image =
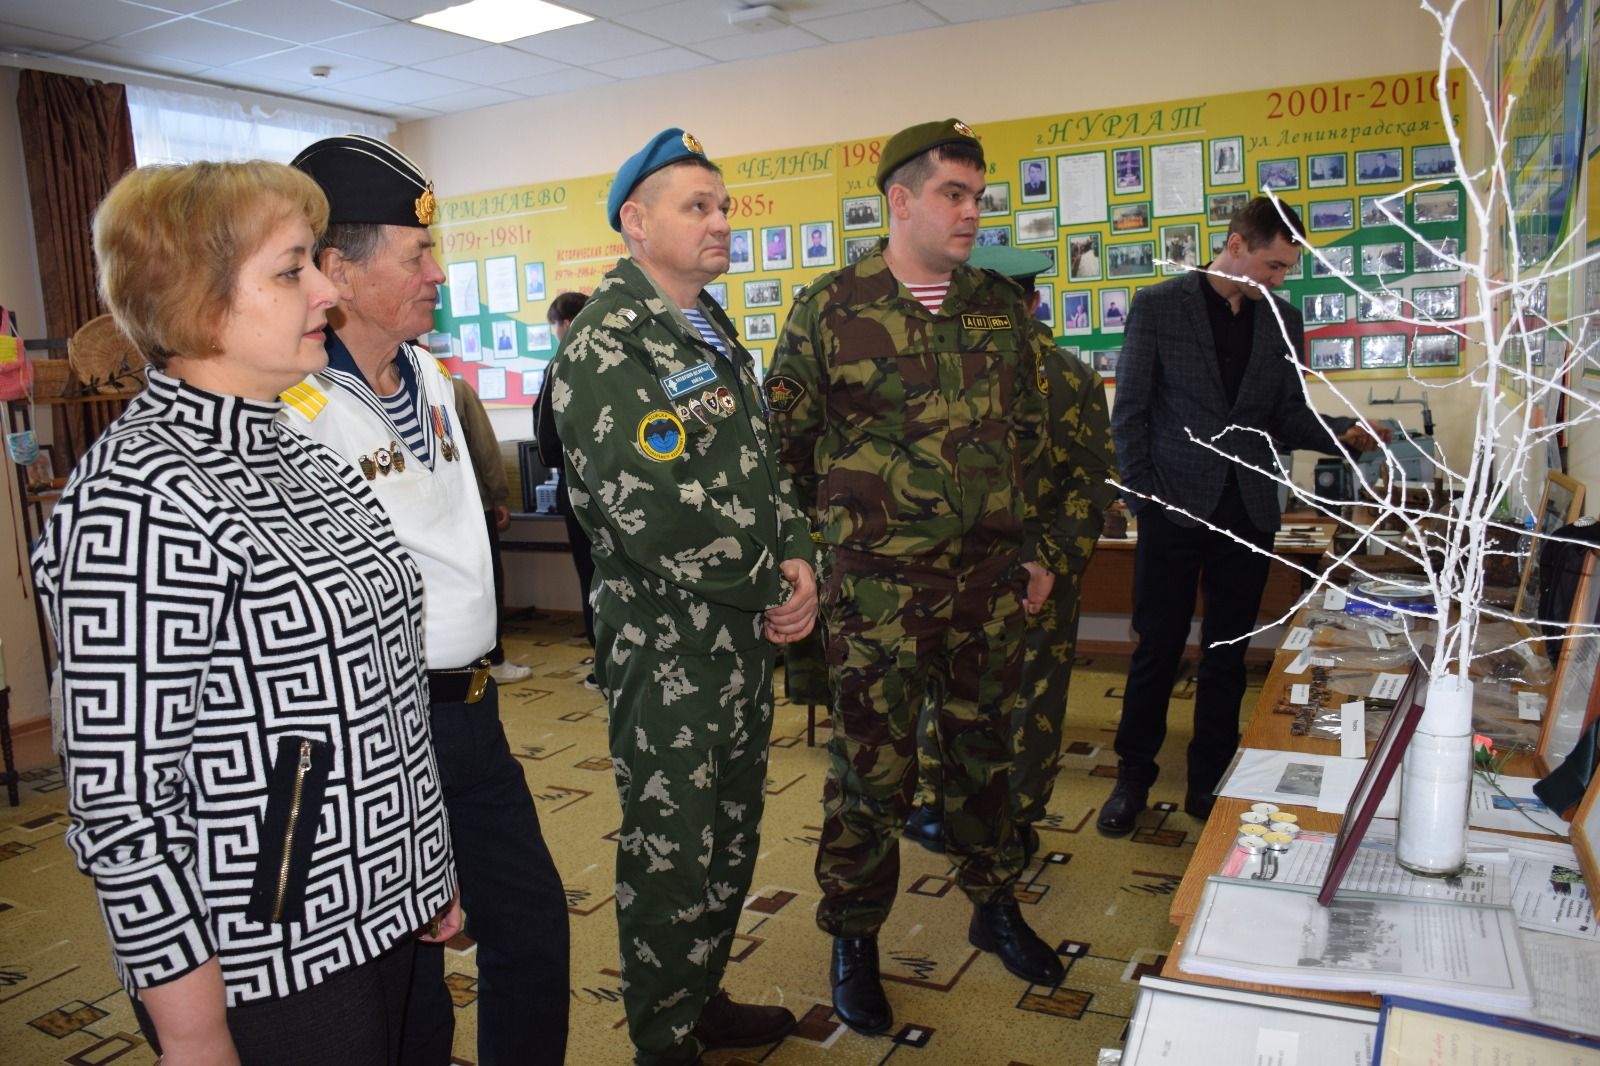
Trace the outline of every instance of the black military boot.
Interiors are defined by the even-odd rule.
[[[1102,834],[1113,837],[1126,835],[1133,830],[1137,815],[1146,808],[1149,788],[1129,780],[1119,780],[1102,807],[1096,823],[1097,828]]]
[[[1215,803],[1215,795],[1209,791],[1190,788],[1186,792],[1184,809],[1187,814],[1202,822],[1208,819]]]
[[[865,1035],[879,1034],[888,1030],[893,1022],[892,1010],[883,989],[879,974],[877,945],[875,937],[834,937],[830,975],[835,1013],[849,1028]]]
[[[781,1006],[761,1006],[734,1002],[725,991],[719,990],[706,1004],[693,1033],[705,1049],[759,1047],[774,1043],[786,1036],[797,1025],[793,1012]]]
[[[1009,972],[1033,984],[1053,987],[1064,978],[1064,968],[1057,955],[1025,922],[1021,915],[1019,905],[1007,890],[1005,895],[975,907],[969,928],[969,942],[980,950],[995,953]]]
[[[1023,852],[1024,866],[1029,865],[1041,847],[1041,837],[1033,823],[1024,821],[1015,823],[1015,832]]]
[[[942,853],[947,851],[943,835],[942,810],[924,804],[914,808],[906,820],[904,831],[906,838],[933,852]]]

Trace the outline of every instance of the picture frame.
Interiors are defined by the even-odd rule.
[[[1403,179],[1403,149],[1399,147],[1361,151],[1355,152],[1355,184],[1376,184],[1397,182]]]
[[[491,322],[491,335],[496,361],[514,359],[518,357],[516,330],[517,321],[508,319],[496,319]]]
[[[1099,292],[1099,313],[1100,329],[1102,333],[1124,333],[1127,315],[1130,305],[1130,290],[1126,287],[1103,288]]]
[[[1461,194],[1459,189],[1450,188],[1446,189],[1419,191],[1414,194],[1412,202],[1412,218],[1414,223],[1421,224],[1459,221]]]
[[[1058,334],[1069,336],[1088,335],[1094,330],[1093,304],[1091,290],[1073,290],[1061,292],[1061,313],[1059,321]]]
[[[752,341],[775,339],[777,331],[776,314],[771,312],[743,315],[742,328],[744,339]]]
[[[1054,316],[1055,300],[1053,284],[1044,283],[1036,283],[1039,300],[1038,306],[1034,317],[1054,331],[1055,323]]]
[[[1356,355],[1356,338],[1348,336],[1343,337],[1318,337],[1309,339],[1309,365],[1312,370],[1325,371],[1353,370],[1357,367]]]
[[[1038,254],[1046,256],[1050,261],[1050,266],[1040,271],[1037,277],[1044,278],[1058,276],[1059,266],[1059,245],[1053,245],[1049,247],[1034,249]]]
[[[1446,257],[1459,257],[1459,241],[1453,237],[1446,237],[1435,241],[1419,241],[1413,245],[1413,270],[1418,273],[1441,272],[1461,269]]]
[[[1226,246],[1228,230],[1208,230],[1208,260],[1214,260]]]
[[[441,360],[453,357],[452,333],[434,330],[429,332],[426,344],[430,354]]]
[[[781,305],[782,284],[777,278],[765,279],[746,280],[743,284],[744,303],[747,308],[767,307]]]
[[[1420,287],[1412,289],[1411,302],[1415,317],[1443,322],[1458,321],[1461,315],[1461,301],[1462,291],[1459,285],[1433,287]]]
[[[553,346],[553,338],[550,324],[546,323],[526,324],[525,329],[525,353],[531,353],[549,352]]]
[[[1434,180],[1457,177],[1457,171],[1454,155],[1449,144],[1413,146],[1412,151],[1412,161],[1411,174],[1412,180]]]
[[[1019,186],[1021,191],[1020,200],[1023,204],[1048,202],[1052,197],[1051,184],[1051,169],[1048,158],[1043,157],[1023,158],[1019,163]]]
[[[1395,226],[1403,224],[1405,220],[1405,202],[1402,194],[1388,194],[1384,195],[1364,195],[1359,198],[1359,217],[1363,227]]]
[[[1242,136],[1211,138],[1208,143],[1208,183],[1213,186],[1244,184],[1244,153]]]
[[[1355,214],[1354,201],[1350,199],[1314,201],[1309,205],[1308,225],[1311,232],[1338,231],[1353,229],[1355,224]]]
[[[55,487],[53,449],[51,445],[38,445],[38,454],[34,461],[24,468],[22,480],[26,494],[35,495],[49,491]]]
[[[1417,333],[1412,337],[1411,365],[1415,368],[1425,368],[1459,366],[1461,361],[1461,337],[1453,333]]]
[[[1318,903],[1325,908],[1330,904],[1348,870],[1402,760],[1405,750],[1422,718],[1426,688],[1422,676],[1422,666],[1420,660],[1413,662],[1398,695],[1388,721],[1375,742],[1345,810],[1330,858],[1328,869],[1317,896]]]
[[[1206,198],[1207,212],[1207,222],[1212,225],[1228,226],[1235,214],[1249,202],[1250,194],[1244,191],[1207,194]]]
[[[1595,683],[1596,671],[1600,664],[1600,633],[1591,631],[1572,635],[1563,641],[1554,676],[1548,689],[1546,708],[1535,753],[1540,776],[1548,775],[1563,763],[1583,732],[1600,712],[1600,694]],[[1600,617],[1600,550],[1591,549],[1585,555],[1568,622],[1592,626]]]
[[[1092,357],[1092,367],[1102,378],[1105,382],[1110,383],[1115,381],[1120,354],[1122,349],[1120,347],[1095,351]]]
[[[867,237],[844,238],[844,264],[848,266],[853,264],[876,247],[880,238],[873,236]]]
[[[1361,275],[1383,276],[1404,275],[1406,268],[1405,242],[1400,241],[1367,244],[1361,247]]]
[[[1009,215],[1012,210],[1011,188],[1009,183],[1001,182],[988,184],[979,198],[978,204],[980,217],[988,217]]]
[[[1578,807],[1570,826],[1570,843],[1578,856],[1580,867],[1587,885],[1600,885],[1600,772],[1592,777],[1583,799]]]
[[[1551,534],[1582,516],[1586,490],[1584,483],[1558,471],[1552,470],[1547,473],[1536,518],[1536,528],[1542,534]],[[1519,579],[1513,614],[1521,619],[1531,617],[1535,612],[1538,596],[1538,552],[1534,551],[1525,563]],[[1562,622],[1568,619],[1547,619],[1552,622]],[[1533,602],[1528,602],[1531,594]]]
[[[542,262],[524,262],[524,299],[528,302],[543,301],[546,297],[545,268]]]
[[[792,269],[794,265],[792,239],[793,235],[791,225],[785,225],[760,227],[761,266],[763,271],[778,271]]]
[[[733,230],[730,234],[729,242],[729,274],[740,274],[754,272],[756,267],[756,257],[754,252],[755,240],[754,230],[749,228]]]
[[[1357,296],[1357,322],[1380,322],[1393,321],[1401,317],[1404,302],[1402,293],[1392,290],[1381,290],[1373,292],[1362,291]]]
[[[481,342],[481,325],[476,322],[460,323],[458,327],[461,344],[461,359],[465,362],[480,362],[483,358]]]
[[[1012,229],[1010,225],[996,225],[994,226],[981,226],[978,231],[974,246],[1012,246]]]
[[[1112,195],[1117,196],[1140,194],[1145,191],[1145,159],[1143,147],[1113,149],[1111,171]]]
[[[1106,275],[1108,279],[1119,279],[1155,276],[1155,254],[1153,241],[1133,241],[1109,244],[1106,249]]]
[[[1016,243],[1020,245],[1027,244],[1052,243],[1056,241],[1058,234],[1055,209],[1048,207],[1038,209],[1017,212],[1015,216],[1015,233]]]
[[[845,231],[882,228],[883,222],[883,199],[880,193],[862,196],[846,198],[841,202],[842,226]]]
[[[1200,266],[1200,232],[1198,223],[1183,223],[1161,226],[1158,234],[1162,260],[1161,273],[1166,276],[1173,276],[1185,273]]]
[[[1404,368],[1407,364],[1407,349],[1405,335],[1396,333],[1394,334],[1367,334],[1360,337],[1360,370]]]
[[[1315,188],[1342,186],[1348,184],[1348,156],[1344,152],[1310,155],[1307,161],[1307,188]]]
[[[1148,200],[1110,205],[1110,227],[1113,236],[1151,231],[1151,206]]]
[[[1353,275],[1354,261],[1353,246],[1347,245],[1320,247],[1321,257],[1308,253],[1312,278],[1347,277]]]
[[[726,312],[728,305],[728,287],[726,282],[714,282],[705,285],[704,290],[709,298]]]
[[[1308,327],[1326,325],[1341,324],[1347,321],[1346,292],[1330,292],[1306,295],[1302,297],[1302,312],[1304,325]]]
[[[1278,192],[1300,189],[1301,185],[1300,160],[1296,157],[1257,161],[1257,190],[1271,189]]]
[[[1102,268],[1100,260],[1101,235],[1097,232],[1068,235],[1067,239],[1068,261],[1068,279],[1075,282],[1098,281],[1102,276]]]
[[[834,224],[831,220],[807,222],[801,226],[800,231],[803,241],[801,251],[801,267],[806,268],[832,267],[835,263],[834,246]]]

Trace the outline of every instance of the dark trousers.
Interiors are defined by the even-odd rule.
[[[227,1009],[227,1025],[243,1066],[388,1066],[399,1062],[402,1025],[406,1018],[416,942],[408,935],[385,953],[361,965],[348,968],[305,990],[282,998],[248,1003]],[[156,1054],[162,1053],[151,1018],[137,997],[132,1004],[141,1028]]]
[[[594,614],[590,599],[594,571],[591,542],[573,512],[564,479],[558,492],[558,511],[563,515],[571,552],[578,577],[583,608],[585,635],[592,648],[595,643]]]
[[[486,510],[484,514],[492,562],[493,581],[495,593],[495,644],[489,655],[492,664],[499,665],[505,661],[505,655],[502,639],[502,630],[504,615],[505,581],[496,512]]]
[[[1119,778],[1146,786],[1153,784],[1160,770],[1155,760],[1165,738],[1168,703],[1187,641],[1198,587],[1204,594],[1200,659],[1194,701],[1194,737],[1188,749],[1188,789],[1209,792],[1215,787],[1238,747],[1240,705],[1244,694],[1246,641],[1216,645],[1253,629],[1270,565],[1270,558],[1205,527],[1182,527],[1169,520],[1159,506],[1152,504],[1139,511],[1134,580],[1132,625],[1139,638],[1130,665],[1115,746],[1119,761]],[[1274,535],[1252,525],[1236,489],[1231,482],[1210,521],[1269,551]]]
[[[569,939],[565,893],[542,834],[520,761],[511,754],[499,717],[497,687],[492,680],[478,704],[433,703],[429,719],[449,821],[468,935],[477,942],[478,1063],[482,1066],[561,1064],[566,1048],[569,1001]],[[450,1033],[407,1026],[405,1066],[437,1066],[450,1061]],[[443,978],[443,948],[421,944],[414,996],[451,1002]]]

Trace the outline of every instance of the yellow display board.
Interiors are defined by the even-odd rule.
[[[1312,241],[1366,287],[1389,294],[1359,301],[1340,278],[1308,255],[1282,294],[1306,312],[1308,360],[1334,377],[1457,374],[1462,360],[1457,339],[1446,330],[1403,328],[1389,320],[1403,299],[1443,319],[1463,304],[1462,275],[1397,229],[1397,217],[1434,242],[1465,242],[1464,205],[1449,162],[1435,72],[1425,71],[984,124],[978,127],[990,165],[978,240],[1040,250],[1057,264],[1039,278],[1045,316],[1062,343],[1112,380],[1129,302],[1137,289],[1207,261],[1224,236],[1230,214],[1268,183],[1301,213]],[[551,299],[563,291],[590,291],[626,249],[604,218],[609,175],[441,199],[436,236],[448,276],[430,345],[492,405],[533,403],[553,349],[545,317]],[[706,148],[723,169],[732,202],[731,270],[711,286],[759,360],[766,360],[797,288],[861,255],[887,232],[884,202],[873,180],[883,140],[879,138],[729,157]],[[1419,178],[1443,183],[1409,197],[1402,190]],[[1458,111],[1463,87],[1458,73],[1445,88]]]

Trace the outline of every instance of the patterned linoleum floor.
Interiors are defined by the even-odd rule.
[[[708,1063],[850,1066],[893,1062],[907,1066],[1091,1066],[1102,1048],[1120,1046],[1139,974],[1157,969],[1175,934],[1167,912],[1201,826],[1181,812],[1182,776],[1164,778],[1152,798],[1169,808],[1147,811],[1133,837],[1109,842],[1094,832],[1093,820],[1111,784],[1112,740],[1127,660],[1117,657],[1080,658],[1074,676],[1064,761],[1041,851],[1018,888],[1028,920],[1063,955],[1068,974],[1059,989],[1028,988],[965,942],[969,908],[941,857],[904,844],[900,898],[879,943],[896,1025],[891,1034],[868,1039],[843,1028],[831,1015],[827,968],[829,940],[812,921],[818,891],[812,874],[828,728],[825,709],[818,708],[817,747],[807,746],[807,709],[784,701],[781,673],[762,849],[725,985],[736,998],[787,1004],[803,1021],[797,1032],[773,1048],[708,1054]],[[570,1064],[620,1066],[631,1061],[618,988],[612,868],[618,809],[606,754],[605,711],[599,694],[582,687],[584,646],[575,618],[555,615],[514,624],[507,633],[511,656],[536,668],[534,679],[502,690],[502,713],[512,747],[522,761],[567,892],[573,947]],[[13,1066],[152,1062],[111,968],[89,880],[77,873],[62,839],[66,824],[60,772],[51,767],[27,773],[21,808],[0,810],[0,1060]],[[446,957],[458,1010],[457,1063],[475,1062],[474,954],[463,937]],[[1186,668],[1176,691],[1163,765],[1182,767],[1192,680]],[[1252,706],[1262,675],[1255,672],[1245,706]]]

